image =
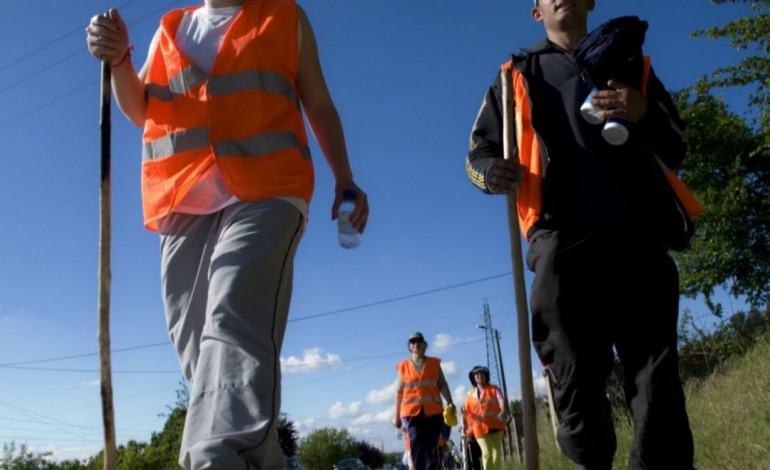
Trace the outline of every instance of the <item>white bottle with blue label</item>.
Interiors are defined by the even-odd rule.
[[[604,139],[612,145],[622,145],[627,141],[629,133],[627,128],[621,119],[611,118],[605,122],[601,133]],[[591,95],[590,92],[586,99],[580,107],[580,112],[583,118],[588,122],[595,125],[602,124],[604,120],[597,112],[596,108],[591,103]],[[595,88],[591,90],[592,94],[597,89]]]
[[[355,208],[355,191],[352,189],[345,189],[342,194],[343,200],[338,209],[337,219],[338,225],[338,237],[340,246],[344,248],[356,248],[361,242],[361,232],[350,222],[349,217]]]

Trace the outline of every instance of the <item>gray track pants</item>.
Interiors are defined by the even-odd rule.
[[[173,214],[163,221],[161,229],[161,264],[162,288],[170,337],[177,351],[181,368],[192,385],[179,462],[187,470],[220,469],[278,470],[284,467],[284,457],[278,442],[276,428],[281,393],[280,352],[286,326],[292,287],[293,259],[304,229],[304,221],[300,211],[288,202],[272,199],[250,203],[240,202],[213,214],[203,215]]]

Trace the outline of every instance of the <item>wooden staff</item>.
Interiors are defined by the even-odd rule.
[[[517,191],[512,191],[507,193],[507,209],[511,247],[511,258],[514,276],[514,288],[517,311],[518,345],[520,376],[524,425],[524,457],[526,470],[535,470],[539,469],[538,456],[538,449],[535,402],[530,350],[529,317],[524,277],[522,247],[518,215],[517,196]],[[501,71],[501,77],[503,97],[503,130],[504,158],[508,160],[516,158],[513,153],[514,126],[515,122],[514,113],[514,102],[512,98],[512,69]]]
[[[101,64],[100,138],[101,170],[100,203],[99,279],[98,294],[98,335],[100,366],[100,378],[104,436],[104,455],[103,466],[104,470],[115,470],[117,462],[111,370],[109,318],[110,314],[110,286],[111,282],[110,259],[111,215],[111,184],[110,177],[111,155],[111,122],[110,115],[111,93],[111,68],[109,60],[103,60]]]

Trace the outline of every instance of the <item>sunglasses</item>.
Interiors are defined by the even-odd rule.
[[[425,340],[417,339],[410,339],[409,342],[411,344],[417,344],[425,342],[423,341]]]

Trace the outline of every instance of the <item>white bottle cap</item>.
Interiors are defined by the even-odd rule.
[[[590,101],[590,95],[580,107],[580,112],[583,118],[588,122],[595,125],[600,124],[605,120],[597,114],[596,110]]]
[[[629,133],[625,125],[615,120],[611,120],[607,122],[602,130],[602,135],[605,140],[612,145],[617,145],[615,146],[623,145],[627,140]]]

